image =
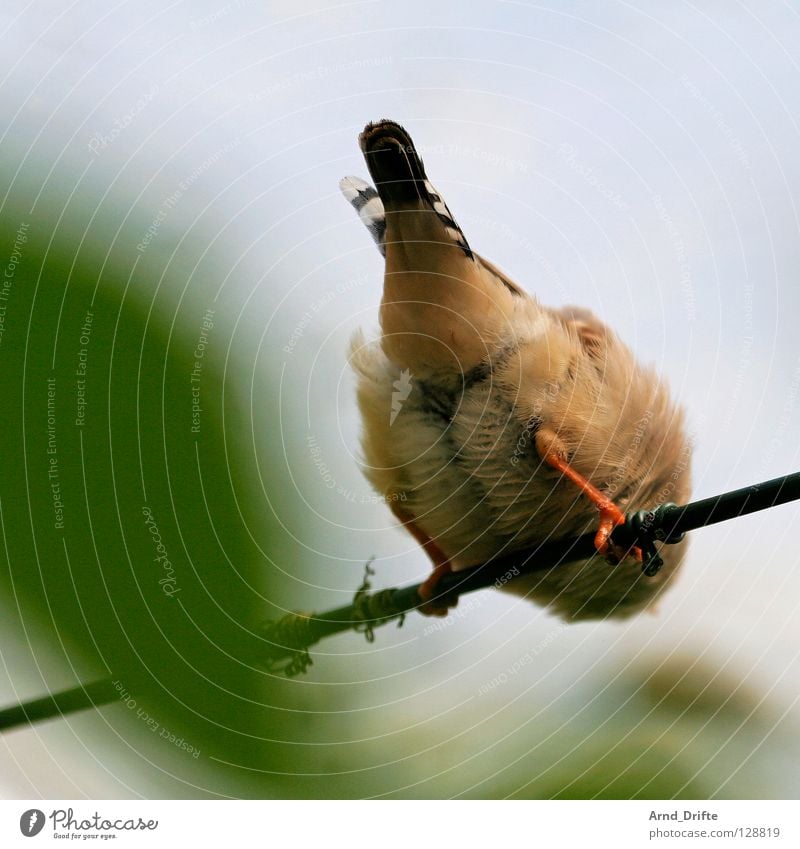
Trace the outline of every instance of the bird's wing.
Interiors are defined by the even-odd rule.
[[[386,215],[384,206],[375,188],[365,181],[355,176],[346,176],[338,183],[344,196],[356,211],[360,219],[372,236],[381,254],[385,256]]]
[[[476,255],[482,266],[501,282],[507,289],[515,295],[522,297],[527,297],[527,292],[514,282],[503,272],[492,263],[481,256]]]

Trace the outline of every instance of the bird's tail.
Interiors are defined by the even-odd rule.
[[[367,125],[358,139],[379,196],[386,210],[390,212],[420,204],[427,206],[436,214],[444,226],[447,237],[459,246],[469,258],[473,258],[466,238],[439,194],[427,179],[423,163],[410,136],[405,129],[394,121],[384,120]]]
[[[359,142],[370,172],[381,198],[387,207],[426,199],[427,191],[425,184],[427,180],[423,163],[417,152],[412,139],[405,129],[394,121],[382,120],[367,125],[359,137]]]
[[[351,204],[372,236],[380,252],[385,256],[385,242],[386,218],[384,206],[375,188],[360,178],[353,176],[348,176],[341,179],[339,186],[344,196]]]

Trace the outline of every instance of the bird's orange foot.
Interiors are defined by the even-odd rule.
[[[621,510],[590,482],[569,465],[565,446],[561,439],[550,428],[541,428],[536,434],[536,447],[543,461],[563,474],[585,494],[599,510],[600,520],[594,543],[597,551],[613,564],[621,562],[628,554],[632,554],[641,562],[643,553],[639,547],[627,549],[614,543],[611,538],[614,529],[619,525],[625,523],[626,519]]]
[[[458,601],[457,597],[437,595],[436,590],[439,582],[443,576],[452,572],[452,568],[446,555],[433,539],[426,534],[416,523],[415,517],[393,502],[391,510],[422,547],[430,559],[434,567],[432,573],[420,587],[418,593],[423,603],[418,609],[424,615],[443,617],[447,615],[449,608],[457,606]]]
[[[622,561],[629,554],[633,554],[641,563],[642,559],[642,551],[637,547],[630,549],[615,544],[611,539],[611,535],[617,526],[625,523],[626,517],[614,503],[606,499],[595,502],[600,514],[600,523],[594,540],[595,548],[611,563],[615,565]]]
[[[450,608],[457,605],[459,599],[437,593],[437,587],[441,579],[452,572],[452,567],[448,561],[437,565],[426,580],[420,585],[418,593],[423,604],[418,609],[423,615],[441,617],[447,616]]]

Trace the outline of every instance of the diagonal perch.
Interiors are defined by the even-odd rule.
[[[372,572],[368,564],[367,575],[352,604],[319,614],[291,613],[264,626],[265,660],[270,670],[296,676],[312,662],[307,649],[326,637],[347,630],[361,630],[371,641],[373,628],[401,617],[420,606],[419,584],[370,593],[368,579]],[[654,542],[677,543],[685,532],[800,499],[800,472],[792,474],[682,506],[667,503],[652,510],[629,514],[625,523],[615,529],[611,539],[622,548],[641,547],[645,555],[642,570],[657,570],[659,559]],[[472,569],[444,576],[437,586],[442,595],[457,594],[504,583],[520,575],[555,568],[561,564],[595,555],[594,533],[574,539],[549,542],[530,551],[516,552]],[[0,731],[108,703],[119,697],[109,678],[0,710]],[[598,556],[598,568],[604,563]]]
[[[367,578],[357,592],[352,604],[321,613],[289,613],[277,620],[266,623],[262,632],[265,644],[264,660],[268,670],[292,676],[302,672],[312,663],[307,649],[327,636],[353,629],[364,632],[371,643],[373,629],[390,621],[404,617],[406,613],[418,609],[423,603],[419,595],[421,583],[399,588],[390,588],[370,593]],[[529,551],[513,553],[473,568],[443,576],[437,585],[438,597],[457,595],[486,587],[505,584],[514,577],[556,567],[562,563],[589,558],[596,554],[593,532],[578,538],[547,543]],[[368,575],[373,572],[367,565]]]
[[[303,672],[312,662],[308,649],[324,638],[351,629],[363,631],[371,642],[373,629],[421,607],[418,584],[370,593],[366,578],[352,604],[321,613],[290,613],[263,626],[264,660],[268,670],[292,676]],[[652,509],[628,514],[626,522],[614,529],[612,541],[628,551],[635,546],[641,547],[644,554],[643,571],[649,575],[655,574],[662,564],[654,542],[666,544],[680,542],[685,532],[800,499],[800,472],[792,474],[684,505],[664,504]],[[506,583],[514,577],[556,568],[561,564],[595,557],[594,533],[577,538],[547,542],[534,549],[506,555],[471,569],[445,575],[436,586],[441,596],[455,595]],[[598,568],[629,568],[608,566],[601,557],[597,556]],[[368,576],[373,572],[367,565]]]

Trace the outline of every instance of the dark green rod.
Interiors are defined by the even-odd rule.
[[[25,724],[37,722],[109,703],[120,697],[110,679],[104,679],[86,685],[63,691],[1,710],[0,711],[0,730],[5,730]]]
[[[360,628],[370,633],[372,629],[420,607],[419,583],[410,586],[367,594],[352,604],[322,613],[308,615],[290,614],[266,625],[263,632],[266,658],[271,668],[293,674],[302,671],[309,664],[307,649],[324,638],[354,628]],[[640,545],[652,548],[655,541],[670,543],[679,542],[685,532],[800,499],[800,471],[789,475],[682,506],[663,504],[652,510],[628,514],[626,523],[615,530],[612,536],[613,541],[624,548]],[[532,550],[511,553],[471,569],[444,576],[438,584],[439,596],[458,595],[508,581],[518,576],[551,569],[572,561],[589,559],[595,554],[594,533],[577,538],[545,543]]]
[[[494,585],[498,582],[505,583],[520,575],[546,570],[570,561],[586,559],[597,553],[594,547],[594,532],[581,537],[542,544],[536,549],[508,554],[476,567],[443,576],[437,586],[437,598],[461,594]],[[406,587],[386,589],[366,596],[362,605],[352,603],[323,613],[314,613],[308,617],[307,635],[313,639],[304,646],[312,645],[321,639],[352,628],[361,623],[378,625],[421,607],[419,592],[421,584],[417,583]],[[277,659],[291,653],[292,648],[269,643],[272,626],[284,621],[287,617],[267,624],[264,636],[268,640],[267,653],[270,658]],[[359,618],[360,611],[373,614]],[[297,614],[287,614],[291,618]]]
[[[364,630],[370,638],[374,628],[420,607],[419,583],[402,588],[392,588],[370,593],[361,590],[353,603],[326,612],[308,615],[292,613],[266,625],[263,632],[266,660],[271,669],[295,675],[309,665],[308,648],[326,637],[354,628]],[[622,546],[652,545],[654,541],[677,542],[685,532],[800,499],[800,472],[792,474],[682,506],[667,503],[652,510],[629,514],[626,523],[614,530],[613,541]],[[438,585],[440,598],[507,583],[518,576],[555,568],[564,563],[591,558],[595,554],[593,533],[574,539],[549,542],[528,551],[510,553],[475,568],[444,576]],[[114,701],[118,694],[108,679],[0,710],[0,730],[43,720]]]
[[[668,535],[672,533],[679,534],[800,499],[800,472],[798,472],[720,495],[691,503],[682,507],[667,504],[663,509],[662,529]]]

